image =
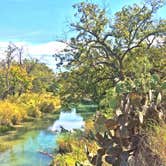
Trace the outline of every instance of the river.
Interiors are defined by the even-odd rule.
[[[93,109],[89,108],[87,112],[82,109],[78,109],[80,110],[73,109],[69,112],[65,112],[61,111],[59,115],[55,115],[55,117],[53,117],[54,121],[50,120],[43,120],[38,122],[34,122],[30,124],[31,127],[28,127],[27,129],[19,131],[15,134],[9,134],[3,138],[3,142],[12,144],[11,148],[7,150],[4,152],[0,153],[0,166],[48,166],[51,161],[51,157],[50,157],[39,152],[47,152],[51,155],[58,146],[56,142],[57,139],[60,133],[59,133],[61,126],[68,130],[79,129],[83,130],[84,124],[84,120],[94,113],[94,107]],[[33,126],[39,126],[36,128],[32,128],[32,125]]]

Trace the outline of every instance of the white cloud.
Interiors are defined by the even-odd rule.
[[[29,43],[23,42],[15,42],[14,44],[19,47],[24,47],[24,50],[25,48],[27,52],[31,55],[37,55],[35,56],[42,55],[52,55],[56,53],[60,53],[66,46],[67,45],[61,42],[53,41],[54,42],[50,42],[42,44],[36,44],[34,45]],[[9,44],[9,42],[0,42],[0,50],[2,51],[6,49]]]
[[[58,42],[50,42],[48,43],[36,45],[29,45],[28,48],[30,54],[33,55],[52,55],[56,53],[60,53],[66,46],[64,43]]]
[[[39,59],[41,62],[45,63],[54,70],[55,70],[55,64],[56,64],[55,60],[52,55],[57,54],[62,52],[63,50],[67,45],[61,42],[55,41],[50,42],[41,44],[32,44],[25,42],[15,42],[14,44],[19,47],[23,47],[24,49],[24,53],[23,57],[28,57],[29,54],[31,57]],[[9,44],[9,42],[0,42],[0,59],[3,59],[4,52]]]

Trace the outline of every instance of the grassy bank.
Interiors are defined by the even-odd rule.
[[[5,132],[12,129],[17,125],[23,122],[27,121],[31,121],[44,116],[48,113],[52,113],[58,111],[60,107],[60,101],[59,97],[54,96],[50,93],[39,94],[35,93],[25,93],[19,97],[15,96],[9,97],[8,99],[1,101],[0,102],[0,133],[1,135]]]
[[[84,131],[78,130],[75,131],[71,133],[68,132],[60,135],[57,141],[58,146],[57,153],[54,157],[53,162],[52,160],[51,166],[71,166],[77,164],[82,164],[85,166],[89,166],[90,164],[87,158],[86,152],[88,146],[88,149],[92,155],[95,154],[98,148],[98,146],[94,140],[93,137],[92,131],[94,131],[94,124],[92,120],[93,119],[89,119],[85,122],[85,126]]]

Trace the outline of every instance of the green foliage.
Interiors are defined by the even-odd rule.
[[[111,164],[115,166],[123,165],[127,166],[130,157],[135,157],[135,161],[138,159],[133,154],[137,154],[141,140],[145,138],[141,131],[146,128],[147,122],[152,121],[158,123],[163,120],[166,120],[165,115],[165,72],[166,61],[165,60],[166,51],[165,40],[166,27],[165,20],[156,20],[154,16],[158,9],[163,6],[162,0],[157,1],[153,0],[148,3],[144,3],[141,5],[136,5],[123,7],[119,12],[116,13],[112,20],[108,18],[105,10],[100,9],[99,6],[89,3],[81,3],[74,6],[77,10],[76,15],[79,18],[70,26],[75,30],[76,34],[70,41],[65,54],[57,56],[60,60],[60,64],[70,70],[59,75],[62,86],[61,96],[62,100],[69,102],[81,101],[85,98],[96,102],[104,112],[107,118],[102,115],[96,120],[94,125],[97,132],[95,139],[100,147],[94,156],[90,156],[90,152],[87,148],[87,157],[93,165],[102,165]],[[146,152],[150,151],[149,146]]]
[[[14,128],[11,126],[4,125],[0,125],[0,134],[2,134],[8,131],[12,131]]]
[[[90,164],[87,159],[86,156],[86,154],[84,150],[85,149],[85,145],[89,145],[88,146],[95,154],[97,147],[98,147],[94,141],[90,140],[83,139],[82,134],[84,134],[79,132],[79,131],[77,131],[73,133],[67,133],[59,136],[58,141],[59,149],[59,153],[61,153],[62,154],[57,154],[54,160],[52,165],[56,164],[69,166],[79,164],[87,166],[91,165]]]
[[[48,68],[45,64],[41,63],[36,63],[35,65],[31,70],[29,74],[33,77],[32,86],[32,92],[36,93],[45,92],[46,92],[49,87],[53,84],[53,80],[55,83],[55,76],[52,70]],[[26,62],[26,65],[29,66],[34,65],[32,62]],[[54,89],[51,89],[49,90],[54,91]]]
[[[44,64],[34,60],[27,60],[25,59],[20,62],[15,61],[13,57],[18,56],[17,54],[18,48],[12,45],[9,45],[8,48],[4,54],[5,59],[0,61],[1,66],[0,67],[0,98],[5,99],[10,95],[14,95],[16,94],[20,95],[27,92],[41,93],[48,92],[46,91],[53,92],[55,96],[58,92],[58,89],[54,86],[58,86],[56,82],[55,75],[51,69],[50,69]],[[22,56],[22,52],[18,55]]]
[[[114,112],[115,109],[119,106],[120,102],[120,97],[118,95],[118,93],[117,93],[115,88],[110,88],[110,89],[106,91],[106,95],[103,97],[104,98],[100,100],[100,105],[99,103],[100,108],[105,115],[106,117],[110,117],[113,116]]]
[[[11,86],[13,85],[15,90],[17,91],[23,87],[27,90],[31,89],[32,83],[31,84],[32,79],[29,75],[28,77],[28,74],[26,70],[26,68],[18,66],[18,64],[14,65],[12,65],[9,70],[9,74],[10,78]]]
[[[116,87],[118,94],[123,93],[137,92],[142,93],[147,92],[159,83],[164,76],[165,62],[164,58],[165,56],[165,46],[162,40],[157,39],[163,39],[166,29],[165,24],[165,20],[154,21],[154,15],[159,8],[163,5],[162,0],[157,3],[144,4],[140,6],[136,5],[123,7],[121,11],[117,12],[112,20],[108,18],[105,10],[99,8],[97,5],[84,2],[73,6],[77,9],[76,16],[79,20],[71,24],[71,27],[76,31],[76,37],[71,38],[65,55],[58,55],[57,58],[60,58],[61,65],[65,62],[64,67],[71,69],[66,72],[60,74],[60,82],[62,85],[62,90],[61,92],[62,100],[69,102],[74,101],[79,101],[84,98],[95,101],[98,103],[107,95],[109,89],[113,89]],[[154,83],[154,75],[157,75],[158,81]],[[156,40],[158,40],[158,42],[156,46]]]
[[[95,137],[95,139],[100,147],[97,153],[94,157],[90,158],[89,155],[89,150],[87,150],[87,154],[90,162],[94,165],[101,165],[106,163],[111,164],[114,166],[119,165],[128,165],[129,159],[135,157],[135,161],[138,161],[135,155],[139,151],[139,147],[145,135],[142,132],[142,128],[146,128],[148,120],[152,120],[158,123],[165,119],[165,115],[164,102],[160,93],[155,96],[155,93],[142,96],[137,95],[139,94],[130,94],[132,93],[123,96],[121,100],[121,106],[116,111],[116,115],[114,118],[108,119],[102,116],[98,116],[95,122],[96,129],[98,128],[99,124],[105,126],[98,131]]]
[[[47,113],[52,112],[55,110],[54,104],[53,103],[43,102],[42,102],[39,107],[40,111],[43,112]]]
[[[38,117],[42,116],[42,113],[55,112],[60,106],[60,102],[59,98],[54,96],[57,96],[58,90],[54,90],[56,83],[55,76],[52,70],[47,67],[46,65],[35,60],[22,59],[22,54],[21,49],[17,47],[13,44],[9,44],[7,50],[3,53],[4,59],[0,61],[0,120],[0,125],[2,125],[2,130],[7,126],[15,125],[25,120],[29,116],[34,117]],[[18,58],[18,61],[14,60]]]
[[[16,93],[20,93],[20,94],[27,91],[31,89],[32,85],[32,77],[29,76],[27,72],[25,67],[20,66],[17,64],[12,64],[7,70],[3,68],[0,69],[0,80],[1,86],[0,97],[2,98],[6,98],[8,94],[9,95],[15,95]]]

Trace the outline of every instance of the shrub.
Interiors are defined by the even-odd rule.
[[[5,132],[10,131],[14,129],[12,126],[8,126],[0,125],[0,134],[3,134]]]
[[[55,111],[56,110],[59,108],[60,108],[60,102],[59,98],[51,95],[51,93],[40,94],[34,93],[26,93],[22,95],[17,99],[14,99],[16,102],[24,106],[24,107],[27,111],[27,113],[29,116],[36,117],[40,117],[42,112],[46,113]]]
[[[4,101],[0,101],[0,124],[3,125],[10,125],[19,123],[24,119],[26,118],[26,111],[21,106],[14,103],[9,102],[11,101],[6,100]]]
[[[45,112],[45,113],[49,112],[53,112],[57,110],[60,106],[60,101],[58,97],[53,96],[49,93],[45,94],[40,95],[39,100],[39,109],[41,112]]]
[[[47,113],[48,112],[53,112],[53,111],[55,108],[53,103],[43,102],[40,104],[40,111],[43,112]]]
[[[57,143],[59,146],[58,152],[61,154],[69,153],[72,152],[72,145],[71,147],[72,137],[69,135],[71,134],[64,134],[62,135],[58,138]]]
[[[22,121],[28,117],[26,116],[36,117],[40,117],[42,114],[43,111],[44,113],[56,111],[60,106],[60,102],[59,98],[51,95],[51,93],[43,94],[29,93],[25,93],[20,96],[11,96],[7,99],[3,101],[0,101],[0,125],[10,126],[13,125],[20,123]]]
[[[68,133],[64,134],[59,137],[57,142],[58,142],[60,148],[65,148],[66,150],[68,149],[67,153],[61,154],[57,154],[56,157],[53,162],[52,165],[57,165],[57,164],[61,166],[62,165],[70,166],[72,165],[76,165],[76,163],[81,164],[85,166],[90,166],[90,164],[87,158],[85,151],[85,147],[88,146],[88,147],[91,151],[91,153],[96,153],[98,146],[94,141],[86,139],[82,136],[81,135],[85,133],[80,134],[80,131],[77,131],[73,133]]]
[[[33,105],[29,106],[28,104],[27,108],[27,112],[29,116],[35,117],[38,118],[36,117],[41,117],[41,112],[39,110],[38,106]]]

